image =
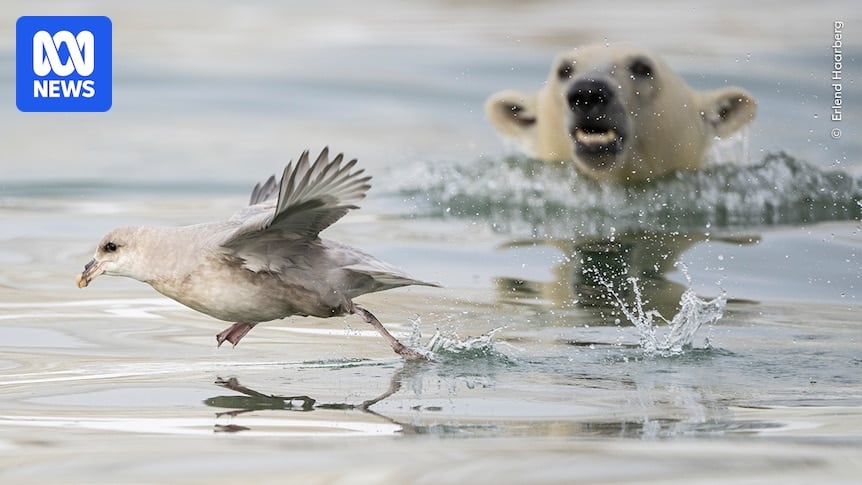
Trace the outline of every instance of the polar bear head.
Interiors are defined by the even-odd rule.
[[[486,103],[486,114],[500,134],[513,141],[530,156],[549,161],[572,161],[583,174],[597,179],[628,183],[651,180],[673,170],[692,170],[702,168],[706,149],[715,137],[726,137],[739,130],[754,118],[757,103],[745,90],[733,87],[703,92],[694,90],[658,56],[646,50],[630,44],[583,46],[556,58],[543,89],[534,94],[505,91],[493,95]]]

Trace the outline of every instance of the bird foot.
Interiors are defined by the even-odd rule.
[[[425,355],[403,344],[387,330],[377,318],[369,311],[354,304],[352,313],[357,314],[374,327],[386,340],[394,351],[406,360],[417,361],[429,361],[433,362],[433,360],[429,355]]]
[[[235,347],[240,341],[254,326],[254,324],[246,323],[235,323],[215,336],[219,347],[226,341],[230,342]]]
[[[393,346],[393,350],[402,357],[407,360],[412,361],[417,361],[434,362],[434,360],[429,356],[419,352],[404,345],[399,342],[400,348]]]

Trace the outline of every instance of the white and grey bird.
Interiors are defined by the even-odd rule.
[[[356,159],[345,162],[342,153],[331,160],[326,147],[312,164],[307,151],[303,152],[297,163],[287,164],[279,183],[274,176],[253,188],[249,206],[224,221],[177,227],[125,227],[114,229],[102,238],[93,258],[75,280],[82,289],[99,275],[126,276],[147,283],[160,293],[198,311],[221,320],[236,322],[216,336],[219,347],[225,340],[235,345],[258,323],[285,318],[293,315],[323,317],[357,314],[378,331],[398,354],[408,359],[425,359],[422,354],[404,345],[388,332],[373,314],[352,301],[360,295],[410,285],[439,286],[412,278],[396,268],[352,247],[320,238],[320,232],[357,207],[355,203],[364,198],[371,178],[360,169],[354,170]]]

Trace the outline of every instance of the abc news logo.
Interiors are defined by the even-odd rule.
[[[20,111],[107,111],[112,105],[112,74],[111,23],[109,18],[101,16],[85,17],[43,17],[28,16],[19,18],[16,27],[16,101]]]
[[[81,31],[77,36],[68,31],[60,31],[53,35],[43,30],[36,33],[33,38],[33,71],[38,76],[47,76],[52,72],[59,76],[68,76],[74,72],[83,77],[90,76],[94,70],[94,35],[88,30]],[[91,79],[78,79],[74,80],[62,79],[44,80],[34,80],[34,97],[79,97],[92,98],[95,94],[95,82]],[[64,45],[69,53],[68,60],[64,63],[60,58],[59,50]]]

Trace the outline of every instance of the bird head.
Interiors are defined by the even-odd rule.
[[[93,258],[84,267],[83,272],[76,277],[76,282],[79,288],[84,288],[94,279],[103,274],[115,276],[123,276],[136,277],[141,271],[142,262],[139,254],[135,247],[136,236],[140,229],[127,227],[112,230],[101,239]]]

